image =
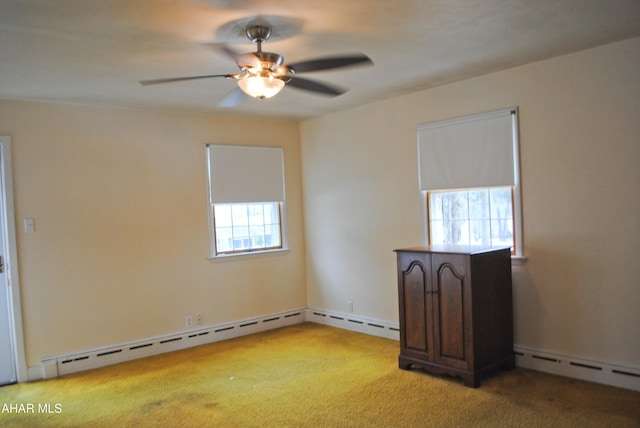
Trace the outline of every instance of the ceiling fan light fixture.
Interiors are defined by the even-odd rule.
[[[267,70],[263,70],[261,73],[248,73],[245,77],[241,77],[238,81],[238,85],[243,92],[252,97],[260,99],[270,98],[280,92],[285,85],[285,82],[272,73]]]
[[[256,52],[250,53],[240,53],[228,46],[220,43],[209,43],[235,62],[240,71],[236,74],[222,74],[189,76],[157,79],[141,81],[141,85],[146,85],[175,82],[217,77],[237,80],[238,88],[230,93],[232,97],[226,97],[218,104],[221,108],[239,104],[243,98],[243,93],[255,98],[262,99],[273,97],[281,91],[286,84],[294,88],[328,96],[337,96],[343,94],[346,89],[303,78],[293,77],[297,73],[328,70],[357,65],[370,65],[374,63],[365,54],[357,53],[346,56],[335,56],[312,59],[291,64],[284,64],[284,59],[281,54],[262,51],[262,44],[271,37],[271,29],[268,25],[255,24],[246,26],[246,36],[258,46]]]

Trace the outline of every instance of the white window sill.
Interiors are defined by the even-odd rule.
[[[244,260],[249,259],[266,257],[271,256],[277,256],[284,255],[292,250],[289,248],[281,248],[283,249],[262,250],[258,250],[239,253],[228,254],[224,254],[213,256],[208,257],[209,260],[217,262],[237,260]]]
[[[512,255],[511,258],[512,267],[513,266],[520,266],[524,265],[527,259],[527,257],[523,256]]]

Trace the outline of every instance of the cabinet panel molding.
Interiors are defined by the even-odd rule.
[[[411,325],[405,331],[405,344],[406,348],[424,352],[428,352],[427,343],[427,338],[423,333],[427,325],[426,297],[428,293],[427,286],[427,271],[421,262],[413,261],[407,271],[402,272],[403,278],[402,280],[405,285],[403,294],[404,312],[406,318],[412,320]]]

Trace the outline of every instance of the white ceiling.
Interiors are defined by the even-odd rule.
[[[42,101],[262,115],[300,119],[326,114],[363,104],[535,61],[629,38],[640,36],[640,0],[254,0],[0,0],[0,98]],[[243,33],[244,24],[258,17],[274,26],[273,35],[262,49],[284,55],[286,63],[322,56],[361,52],[371,57],[376,65],[303,74],[303,77],[348,87],[350,91],[333,99],[286,87],[280,94],[269,100],[246,99],[239,107],[218,109],[215,104],[234,87],[236,81],[217,78],[142,87],[139,80],[167,77],[234,73],[238,71],[233,61],[203,43],[223,42],[244,53],[256,50]]]

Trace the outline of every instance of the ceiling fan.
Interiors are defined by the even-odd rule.
[[[370,65],[374,62],[367,56],[360,53],[343,56],[326,57],[313,59],[290,64],[284,64],[284,58],[278,53],[262,52],[262,43],[266,42],[271,36],[271,27],[263,25],[247,25],[246,30],[246,35],[252,42],[257,44],[257,51],[253,53],[238,53],[225,44],[210,44],[235,61],[241,72],[234,74],[221,74],[168,78],[139,81],[143,85],[159,84],[190,80],[221,77],[237,80],[238,87],[219,102],[217,106],[226,107],[231,107],[236,105],[241,101],[245,94],[260,99],[270,98],[278,93],[286,85],[299,89],[328,96],[337,96],[345,93],[346,89],[312,80],[297,77],[298,73],[326,70],[358,65]]]

